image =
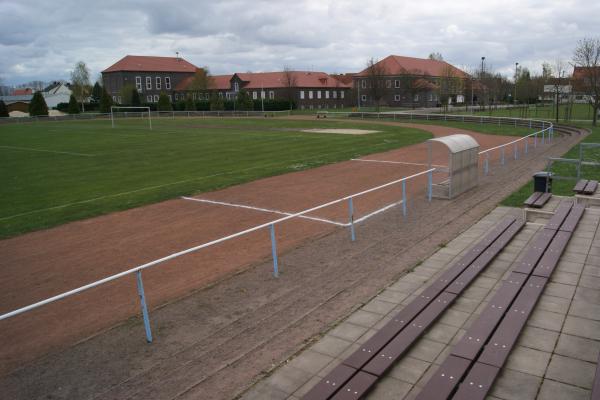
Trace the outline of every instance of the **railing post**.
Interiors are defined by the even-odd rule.
[[[487,176],[489,172],[489,152],[487,152],[486,155],[486,159],[484,161],[484,174]]]
[[[432,198],[432,175],[433,171],[430,170],[428,173],[428,201],[431,202]]]
[[[524,151],[526,156],[528,153],[528,146],[529,136],[527,136],[525,142],[525,149]]]
[[[505,163],[505,147],[503,147],[505,146],[501,147],[501,165],[504,165]]]
[[[406,216],[407,214],[407,207],[406,203],[407,199],[406,192],[406,182],[404,179],[402,182],[402,200],[403,216]]]
[[[546,144],[545,143],[545,130],[543,130],[542,133],[542,145]]]
[[[538,132],[535,132],[534,139],[534,150],[537,146],[538,134]]]
[[[517,160],[518,158],[518,142],[515,142],[514,147],[514,159]]]
[[[149,318],[145,296],[144,288],[143,285],[141,269],[136,272],[137,278],[137,288],[140,299],[141,307],[147,342],[150,343],[153,341],[150,325]]]
[[[351,241],[355,241],[355,232],[354,223],[353,206],[353,202],[352,198],[349,198],[348,201],[349,216],[349,220],[351,235]]]
[[[272,248],[273,268],[273,275],[276,279],[279,275],[278,264],[277,249],[274,224],[270,224],[270,235]]]

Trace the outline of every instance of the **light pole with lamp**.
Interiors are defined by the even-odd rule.
[[[517,90],[518,72],[518,67],[519,63],[517,61],[515,64],[515,81],[514,94],[514,98],[513,102],[516,106],[517,102]]]
[[[482,87],[482,104],[484,111],[485,109],[485,90],[483,84],[484,66],[485,56],[482,56],[481,59],[481,68],[480,79],[480,83]]]

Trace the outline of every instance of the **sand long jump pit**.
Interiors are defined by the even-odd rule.
[[[357,135],[363,135],[375,133],[379,133],[381,131],[373,130],[357,129],[335,128],[319,129],[321,128],[315,128],[311,129],[300,130],[301,132],[310,133],[321,133],[334,134]]]

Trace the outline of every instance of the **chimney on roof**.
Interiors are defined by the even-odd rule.
[[[180,60],[179,56],[179,52],[177,50],[176,55],[176,59],[179,60]]]

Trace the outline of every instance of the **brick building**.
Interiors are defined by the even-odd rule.
[[[466,80],[470,78],[465,72],[444,61],[390,55],[377,63],[371,68],[367,68],[354,76],[354,84],[358,98],[353,100],[355,105],[359,102],[361,106],[374,106],[378,101],[380,106],[397,107],[434,107],[443,102],[450,104],[459,104],[465,101],[464,89]]]
[[[349,95],[352,89],[352,84],[338,79],[323,72],[299,71],[283,71],[281,72],[247,73],[236,73],[232,75],[221,75],[212,77],[212,85],[209,90],[196,92],[190,88],[193,78],[187,78],[178,85],[175,99],[183,99],[189,95],[196,99],[208,99],[211,92],[216,92],[225,99],[234,100],[241,90],[245,90],[253,100],[275,100],[292,101],[298,109],[334,109],[354,104]]]
[[[184,59],[176,57],[135,56],[127,55],[102,72],[103,85],[116,104],[121,103],[122,87],[129,85],[137,88],[142,102],[151,103],[158,102],[159,95],[164,91],[172,100],[176,87],[184,80],[194,75],[198,68]]]

